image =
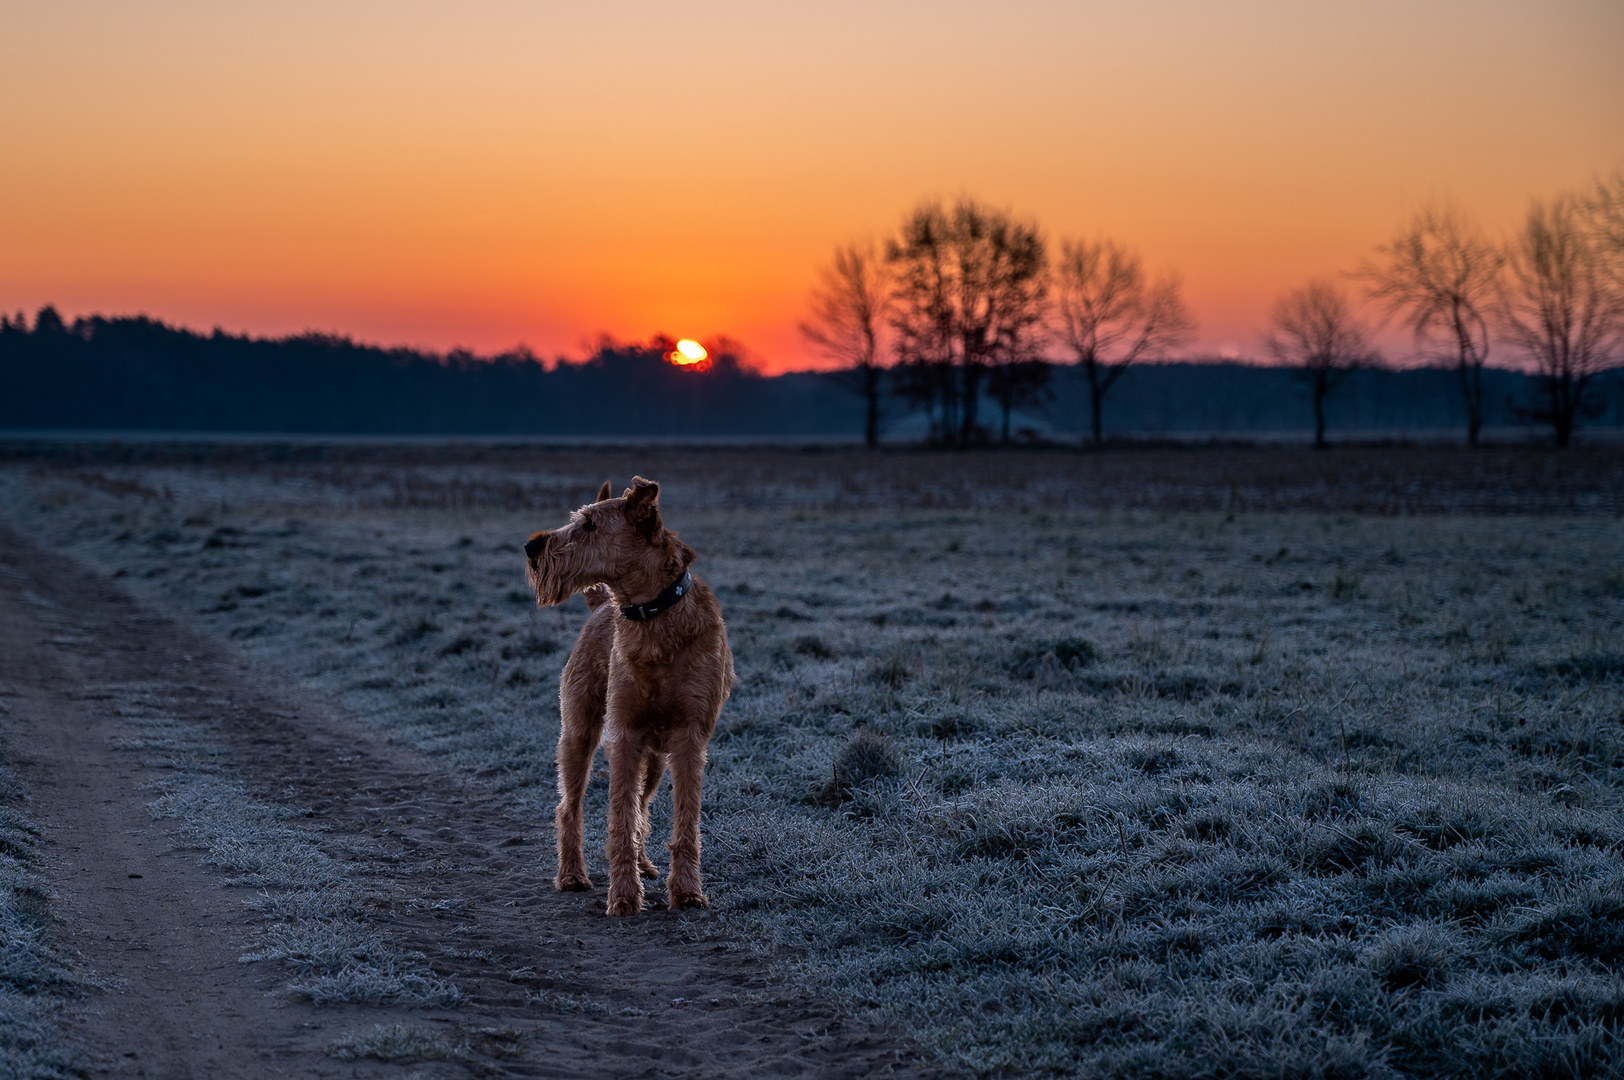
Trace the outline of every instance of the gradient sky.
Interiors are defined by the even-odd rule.
[[[494,351],[523,341],[543,355],[579,355],[588,336],[733,335],[778,369],[811,362],[794,328],[818,265],[846,238],[884,234],[923,196],[968,194],[1038,221],[1048,237],[1108,234],[1138,247],[1151,265],[1178,269],[1201,330],[1193,350],[1253,353],[1272,298],[1310,276],[1353,268],[1414,208],[1448,197],[1498,232],[1514,227],[1530,197],[1575,188],[1624,163],[1624,5],[1617,0],[1424,2],[858,3],[553,4],[530,2],[95,2],[10,0],[0,12],[0,309],[151,314],[190,326],[277,334],[319,328],[380,342]]]

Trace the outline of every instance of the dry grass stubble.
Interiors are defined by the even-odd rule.
[[[975,1070],[1159,1076],[1613,1075],[1624,1058],[1624,830],[1618,814],[1624,769],[1624,550],[1609,520],[900,511],[681,511],[681,489],[670,491],[671,521],[695,547],[728,615],[742,681],[719,726],[707,783],[707,876],[729,926],[761,937],[804,986],[911,1031],[950,1062]],[[172,501],[75,483],[69,472],[8,488],[12,506],[76,551],[195,610],[202,625],[315,682],[411,744],[444,754],[544,815],[550,809],[557,671],[583,611],[529,608],[516,544],[541,514],[346,511],[314,480],[309,510],[290,509],[286,485],[198,469]],[[605,782],[589,790],[589,852],[601,851]]]
[[[39,834],[34,824],[17,809],[23,798],[10,768],[4,764],[7,743],[0,734],[0,1078],[22,1077],[53,1080],[81,1075],[82,1062],[77,1051],[65,1043],[54,1015],[64,1002],[80,990],[51,934],[50,900],[35,867],[39,852]],[[0,699],[0,724],[10,716],[9,703]]]
[[[164,699],[135,686],[115,708],[136,736],[120,740],[115,750],[159,756],[153,760],[169,771],[149,809],[154,819],[176,822],[179,834],[201,853],[204,864],[225,874],[225,885],[254,890],[252,905],[268,919],[259,947],[241,956],[241,962],[278,961],[292,971],[291,992],[316,1004],[353,1003],[456,1006],[460,991],[434,975],[424,956],[395,945],[367,915],[375,906],[376,887],[356,878],[355,867],[368,865],[364,857],[341,863],[322,848],[324,839],[288,822],[300,812],[258,802],[242,784],[223,775],[214,760],[220,755],[201,726],[175,718]]]

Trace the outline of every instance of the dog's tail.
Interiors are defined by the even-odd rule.
[[[608,586],[601,582],[592,585],[582,590],[581,594],[590,609],[595,610],[610,600],[612,595]]]

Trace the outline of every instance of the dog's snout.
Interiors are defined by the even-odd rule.
[[[524,549],[526,557],[530,559],[536,558],[546,547],[549,533],[538,533],[530,538],[525,544]]]

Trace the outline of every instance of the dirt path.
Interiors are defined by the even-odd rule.
[[[98,1076],[198,1077],[399,1075],[406,1065],[336,1061],[324,1052],[341,1036],[387,1022],[434,1027],[472,1052],[465,1062],[413,1062],[411,1071],[426,1076],[668,1077],[930,1075],[893,1041],[857,1029],[770,981],[754,957],[694,932],[688,917],[655,912],[627,922],[602,918],[602,892],[557,895],[550,887],[547,823],[513,817],[500,796],[367,729],[132,600],[115,582],[0,527],[0,688],[11,704],[10,749],[47,842],[47,867],[65,946],[98,985],[69,1019]],[[114,703],[131,692],[213,732],[223,770],[265,802],[307,808],[312,835],[337,851],[368,845],[377,852],[367,889],[383,899],[371,918],[465,992],[465,1004],[453,1010],[309,1005],[287,992],[288,971],[272,962],[242,963],[265,919],[173,837],[173,823],[153,820],[147,809],[164,765],[115,748],[129,733]]]

